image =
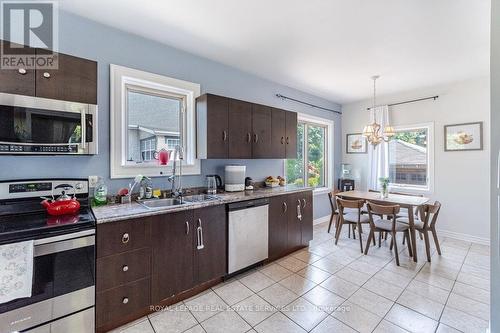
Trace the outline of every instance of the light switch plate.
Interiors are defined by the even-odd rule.
[[[99,180],[99,176],[89,176],[88,179],[89,183],[89,187],[91,188],[95,188]]]

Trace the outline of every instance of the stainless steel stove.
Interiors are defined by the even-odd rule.
[[[0,304],[0,332],[62,333],[71,332],[94,332],[95,278],[95,219],[90,208],[88,186],[87,180],[77,179],[45,179],[41,180],[0,181],[0,245],[34,239],[33,279],[31,297],[21,298]],[[55,189],[60,184],[67,184],[73,187],[81,205],[80,212],[71,215],[49,216],[42,205],[40,197],[59,196],[63,189]]]

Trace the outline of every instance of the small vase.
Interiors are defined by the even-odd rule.
[[[381,193],[380,191],[381,197],[381,198],[385,199],[388,198],[389,194],[388,188],[382,188]]]

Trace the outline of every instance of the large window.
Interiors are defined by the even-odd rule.
[[[328,131],[330,127],[327,123],[299,120],[297,131],[297,159],[290,159],[285,161],[287,184],[305,185],[317,188],[329,187],[329,179],[330,175],[329,168],[330,164],[328,158],[329,157],[328,150]]]
[[[196,157],[195,99],[200,93],[200,86],[197,84],[111,64],[110,76],[111,84],[111,178],[118,178],[133,177],[138,174],[149,176],[158,176],[168,174],[171,170],[172,162],[166,166],[158,164],[158,151],[165,150],[169,152],[172,161],[173,151],[178,144],[184,148],[183,174],[200,174],[200,162]]]
[[[389,176],[391,185],[394,189],[398,187],[412,189],[430,190],[432,182],[432,125],[426,125],[400,127],[396,128],[396,134],[393,139],[389,143],[388,155],[389,169]]]

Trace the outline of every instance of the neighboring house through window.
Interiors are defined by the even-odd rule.
[[[389,176],[392,189],[400,188],[410,190],[424,190],[429,191],[432,187],[433,163],[432,144],[433,136],[433,128],[432,124],[422,124],[424,125],[407,126],[403,126],[395,128],[396,134],[393,139],[389,143],[388,155],[389,165]]]

